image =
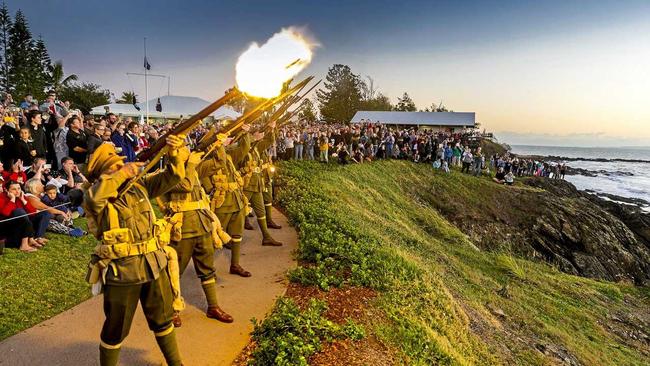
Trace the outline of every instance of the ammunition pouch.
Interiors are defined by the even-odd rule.
[[[100,244],[95,247],[95,254],[101,258],[110,260],[127,257],[146,254],[158,250],[160,247],[158,239],[159,238],[153,237],[148,240],[138,243],[120,242],[112,244]]]

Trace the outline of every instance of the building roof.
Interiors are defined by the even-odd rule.
[[[351,120],[351,123],[358,123],[363,121],[380,122],[386,124],[411,125],[438,126],[444,126],[467,127],[475,125],[475,112],[412,112],[390,111],[358,111]]]
[[[186,117],[194,114],[198,112],[209,104],[209,102],[197,97],[183,96],[160,96],[162,108],[162,112],[157,112],[155,109],[157,102],[157,98],[149,99],[149,114],[150,118],[168,118],[177,119],[182,116]],[[132,104],[124,104],[112,103],[95,107],[91,110],[91,114],[98,115],[102,115],[106,113],[106,106],[113,113],[129,117],[137,117],[146,114],[146,102],[137,103],[141,111],[138,111]],[[222,106],[210,115],[217,119],[237,119],[241,114],[227,107]]]

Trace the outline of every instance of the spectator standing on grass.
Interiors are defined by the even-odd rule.
[[[304,145],[303,134],[299,132],[296,135],[294,146],[294,159],[297,160],[302,160],[303,154],[303,149]]]
[[[106,127],[99,123],[94,123],[92,129],[92,133],[87,136],[87,156],[89,157],[103,142],[103,137]]]
[[[326,163],[328,163],[329,138],[328,138],[326,133],[324,132],[323,131],[319,139],[319,161]]]
[[[135,153],[131,144],[127,140],[125,135],[126,133],[126,128],[123,123],[119,123],[116,128],[111,137],[111,140],[114,144],[119,155],[126,157],[125,162],[131,162],[135,161]]]
[[[314,133],[310,133],[307,135],[306,148],[307,156],[309,160],[314,160],[314,152],[315,144],[317,143],[318,135]]]
[[[83,129],[83,125],[81,119],[75,115],[69,119],[69,130],[67,134],[66,141],[69,152],[69,157],[83,170],[86,161],[88,148],[87,143],[87,135]]]
[[[456,144],[453,149],[452,165],[455,166],[459,166],[461,165],[461,161],[462,151],[460,148],[459,144]]]
[[[57,122],[58,126],[52,133],[53,146],[55,153],[56,159],[54,162],[54,167],[58,170],[60,167],[60,161],[65,157],[69,156],[69,150],[67,142],[67,137],[69,129],[67,126],[68,117],[57,117]]]
[[[474,155],[474,162],[473,166],[474,170],[474,176],[480,176],[483,163],[484,163],[484,157],[481,151],[481,147],[477,147],[476,151]]]
[[[22,127],[19,132],[19,139],[15,143],[13,149],[12,154],[14,158],[22,160],[24,165],[31,165],[33,160],[36,156],[36,151],[34,148],[30,133],[30,129],[26,127]]]
[[[28,112],[27,116],[28,124],[32,141],[32,146],[36,153],[34,156],[45,157],[47,152],[47,144],[45,131],[42,126],[42,117],[40,111],[33,110]]]
[[[469,173],[470,171],[470,167],[474,159],[470,149],[467,147],[465,147],[463,152],[462,159],[462,165],[461,172],[464,172]]]
[[[289,160],[293,157],[294,151],[294,137],[292,131],[289,131],[286,136],[285,139],[285,160]]]

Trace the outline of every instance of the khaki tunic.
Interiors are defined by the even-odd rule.
[[[107,205],[111,200],[118,214],[120,228],[130,228],[135,242],[147,241],[153,237],[155,215],[149,199],[162,195],[175,186],[185,175],[184,165],[172,159],[167,169],[145,176],[140,183],[133,185],[127,192],[117,199],[117,192],[120,186],[128,180],[125,174],[120,171],[110,175],[104,174],[85,192],[84,203],[87,213],[93,217],[97,225],[97,232],[93,233],[100,240],[104,231],[110,230]],[[130,285],[146,283],[158,278],[161,272],[167,265],[167,257],[164,250],[160,249],[155,251],[141,255],[115,259],[110,263],[114,270],[108,270],[105,285]]]

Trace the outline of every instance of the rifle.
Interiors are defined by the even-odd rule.
[[[234,124],[227,129],[223,134],[229,136],[237,132],[243,124],[249,121],[253,121],[260,117],[265,111],[280,101],[287,103],[287,99],[295,93],[303,89],[314,77],[310,76],[293,87],[283,93],[279,96],[268,100],[262,103],[236,120]],[[218,145],[218,134],[212,134],[212,130],[198,143],[196,151],[205,151],[204,157],[209,155]],[[207,136],[210,135],[208,139],[206,139]]]
[[[186,120],[182,122],[159,138],[154,145],[137,156],[137,161],[142,162],[147,162],[137,175],[122,186],[117,195],[118,198],[126,192],[151,169],[155,166],[162,157],[167,153],[168,149],[166,142],[166,138],[172,134],[177,135],[185,134],[195,128],[201,121],[222,106],[226,104],[241,93],[238,89],[234,88],[229,90],[226,94],[197,113]]]
[[[277,119],[278,121],[278,126],[282,125],[286,123],[297,113],[302,109],[302,106],[298,106],[296,109],[291,112],[287,112]],[[298,97],[297,98],[296,100],[291,103],[293,104],[300,102],[306,95],[307,95],[317,86],[322,82],[322,79],[316,83],[306,92],[302,95]],[[288,107],[284,110],[288,109]]]

